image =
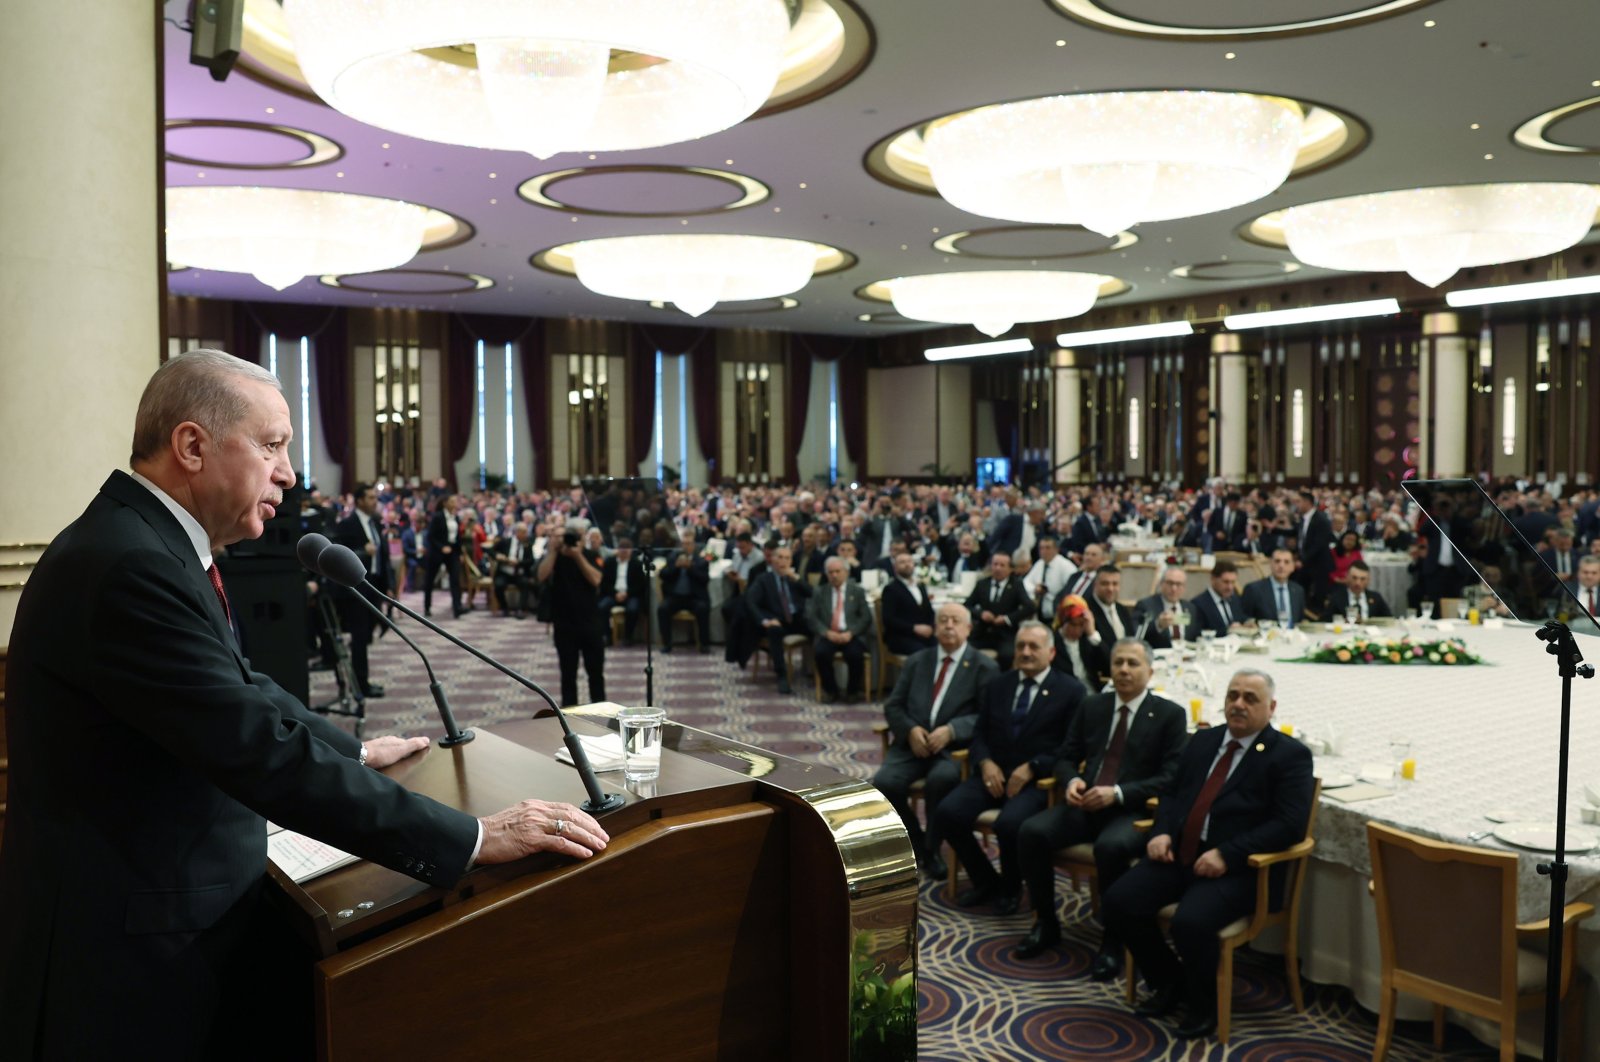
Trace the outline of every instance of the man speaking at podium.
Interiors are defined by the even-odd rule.
[[[292,955],[265,901],[266,818],[428,883],[448,887],[474,863],[501,863],[544,849],[582,858],[605,847],[606,833],[572,805],[529,800],[481,820],[409,792],[375,770],[423,749],[428,739],[385,737],[363,743],[308,710],[240,656],[213,551],[261,533],[294,478],[289,462],[290,416],[275,376],[219,351],[196,350],[171,359],[152,376],[138,406],[129,474],[114,471],[86,510],[45,552],[19,601],[7,674],[10,793],[0,872],[0,1058],[139,1058],[302,1057],[310,1044],[273,1044],[274,1035],[306,1035],[311,1003],[305,962]]]

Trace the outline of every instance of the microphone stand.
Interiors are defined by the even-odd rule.
[[[1592,678],[1595,672],[1592,666],[1581,662],[1583,657],[1569,628],[1562,622],[1550,620],[1534,634],[1546,644],[1546,652],[1557,657],[1559,673],[1562,683],[1558,767],[1555,859],[1549,863],[1539,863],[1536,868],[1539,874],[1550,878],[1551,888],[1547,935],[1547,975],[1545,1001],[1543,1058],[1555,1062],[1559,1058],[1561,1001],[1559,991],[1563,961],[1565,897],[1569,866],[1565,859],[1565,844],[1572,681],[1574,677]]]
[[[475,735],[471,729],[461,730],[457,724],[441,683],[437,679],[426,656],[415,643],[357,588],[345,586],[345,589],[376,617],[380,625],[394,631],[422,660],[429,679],[429,688],[446,730],[446,736],[438,743],[444,747],[452,747],[472,741]],[[385,598],[393,605],[393,599]]]
[[[654,546],[636,547],[636,556],[634,562],[640,566],[645,575],[644,610],[643,622],[646,636],[646,659],[644,672],[646,681],[646,693],[645,704],[653,706],[657,703],[654,696],[654,680],[653,657],[654,627],[656,620],[652,598],[655,579],[653,560]]]

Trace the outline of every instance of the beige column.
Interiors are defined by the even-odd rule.
[[[1084,370],[1078,367],[1072,350],[1058,350],[1053,353],[1051,361],[1054,379],[1052,421],[1052,463],[1057,464],[1082,450],[1082,433],[1084,404],[1083,381]],[[1054,483],[1078,483],[1089,479],[1084,461],[1081,459],[1054,473]]]
[[[1423,476],[1431,478],[1452,478],[1468,475],[1468,407],[1471,385],[1471,367],[1467,339],[1462,333],[1458,315],[1449,311],[1426,314],[1422,320],[1423,342],[1420,381],[1420,445],[1419,468]]]
[[[91,14],[80,5],[30,1],[9,6],[0,24],[0,162],[0,215],[7,229],[0,247],[0,480],[0,564],[0,645],[8,644],[21,584],[39,551],[8,547],[47,542],[82,511],[110,470],[127,465],[135,407],[144,382],[159,363],[161,280],[158,245],[158,6],[144,2],[95,4]]]
[[[1211,433],[1211,467],[1216,475],[1236,484],[1247,476],[1249,408],[1247,356],[1243,353],[1240,335],[1220,332],[1211,338],[1211,411],[1214,415]]]

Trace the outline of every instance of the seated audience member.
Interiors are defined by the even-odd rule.
[[[1054,535],[1044,534],[1037,541],[1038,558],[1022,581],[1029,595],[1029,600],[1036,603],[1038,615],[1053,617],[1056,603],[1077,570],[1076,566],[1059,552],[1059,541]]]
[[[856,583],[860,583],[862,566],[858,558],[858,548],[856,542],[845,538],[837,544],[834,555],[846,565],[847,578]],[[824,565],[824,574],[826,577],[826,565]]]
[[[608,639],[610,635],[610,617],[612,608],[619,606],[625,608],[622,635],[624,644],[632,644],[634,630],[642,610],[647,587],[645,572],[641,565],[634,562],[634,546],[631,537],[618,537],[616,541],[615,554],[603,561],[601,581],[597,590],[597,603]]]
[[[1242,604],[1237,595],[1237,568],[1231,561],[1219,560],[1211,571],[1209,588],[1189,601],[1190,627],[1187,633],[1190,640],[1197,640],[1201,632],[1209,630],[1221,637],[1245,620]]]
[[[1187,741],[1186,714],[1181,706],[1148,691],[1153,661],[1148,644],[1135,638],[1124,638],[1111,647],[1112,692],[1090,694],[1078,708],[1056,757],[1053,776],[1064,785],[1065,802],[1031,817],[1020,830],[1019,863],[1035,913],[1034,927],[1015,952],[1018,958],[1031,958],[1058,944],[1061,935],[1055,901],[1055,852],[1076,844],[1093,842],[1099,890],[1107,892],[1145,850],[1145,837],[1132,824],[1144,815],[1148,798],[1162,795],[1175,777],[1179,758]],[[1090,972],[1092,980],[1109,980],[1122,970],[1122,943],[1107,929]]]
[[[1291,578],[1296,566],[1296,556],[1290,547],[1280,547],[1270,554],[1270,577],[1249,583],[1238,596],[1240,609],[1235,618],[1259,622],[1265,620],[1295,628],[1303,621],[1306,601],[1305,589]]]
[[[1362,559],[1361,542],[1359,533],[1352,529],[1346,529],[1339,534],[1332,552],[1333,564],[1329,579],[1335,585],[1342,583],[1351,564]]]
[[[1001,669],[1009,669],[1014,638],[1019,625],[1033,614],[1033,607],[1020,580],[1012,574],[1011,554],[997,551],[990,557],[990,575],[979,581],[965,604],[974,618],[973,645],[996,652]]]
[[[793,568],[800,578],[804,579],[814,574],[820,579],[825,558],[824,544],[818,540],[826,536],[826,532],[816,525],[808,524],[800,533],[801,549],[793,555]]]
[[[744,591],[750,579],[752,570],[765,559],[763,552],[757,549],[752,535],[748,532],[741,532],[735,538],[733,550],[728,558],[732,563],[724,574],[730,594],[739,594]]]
[[[904,821],[921,867],[930,878],[941,879],[948,873],[935,841],[927,837],[908,800],[912,783],[925,779],[923,800],[930,826],[942,800],[961,781],[959,768],[949,755],[952,749],[967,747],[976,724],[980,691],[1000,673],[994,662],[968,645],[972,622],[965,606],[952,602],[940,607],[936,619],[936,648],[920,652],[907,659],[885,704],[885,717],[893,738],[873,781]]]
[[[934,645],[934,611],[928,591],[915,582],[915,558],[908,552],[901,552],[894,557],[894,575],[885,588],[880,602],[884,629],[884,642],[888,651],[904,657]]]
[[[981,576],[986,569],[985,556],[981,550],[976,536],[969,532],[963,532],[959,537],[953,554],[947,561],[950,583],[959,586],[964,575],[969,572],[977,573]]]
[[[1330,617],[1337,618],[1353,612],[1362,620],[1374,617],[1389,617],[1393,615],[1391,608],[1381,595],[1369,588],[1371,576],[1370,567],[1363,561],[1356,561],[1349,566],[1344,584],[1334,587],[1330,593],[1328,606]]]
[[[672,616],[679,611],[689,611],[694,615],[697,626],[701,653],[709,652],[710,638],[710,618],[709,563],[701,554],[693,531],[685,529],[680,536],[679,549],[672,554],[661,574],[662,599],[656,610],[663,653],[671,653],[673,632]]]
[[[1591,617],[1600,618],[1600,556],[1586,555],[1579,559],[1577,570],[1577,584],[1572,589],[1582,606]],[[1485,579],[1489,573],[1485,570]]]
[[[1120,570],[1113,565],[1107,564],[1098,569],[1091,594],[1085,601],[1094,619],[1095,640],[1107,639],[1106,646],[1127,636],[1135,627],[1132,610],[1118,601],[1120,590]]]
[[[1065,595],[1059,601],[1053,636],[1053,667],[1078,679],[1090,692],[1099,688],[1108,663],[1108,643],[1103,644],[1096,627],[1094,615],[1083,598],[1076,595]]]
[[[511,534],[500,537],[491,548],[495,559],[493,580],[496,596],[500,603],[502,615],[510,615],[520,620],[531,610],[537,563],[529,538],[529,531],[526,525],[518,523]]]
[[[1414,535],[1406,528],[1402,519],[1398,514],[1390,513],[1383,518],[1381,539],[1387,552],[1407,552],[1414,542]]]
[[[1537,550],[1538,555],[1563,584],[1575,586],[1579,555],[1574,548],[1574,537],[1572,531],[1563,527],[1557,527],[1547,533],[1551,543]],[[1558,593],[1557,583],[1541,573],[1539,582],[1546,596],[1555,597]]]
[[[1313,793],[1312,757],[1306,746],[1269,726],[1276,706],[1273,678],[1263,672],[1243,668],[1230,679],[1225,702],[1227,726],[1200,730],[1185,746],[1171,792],[1162,797],[1144,859],[1102,895],[1106,927],[1127,945],[1152,992],[1135,1011],[1154,1018],[1171,1014],[1182,1002],[1186,1015],[1176,1034],[1187,1039],[1208,1036],[1215,1030],[1218,931],[1256,906],[1257,873],[1247,865],[1250,855],[1283,850],[1304,837]],[[1176,953],[1166,943],[1157,916],[1162,907],[1178,903],[1170,931]],[[1275,891],[1282,892],[1282,875],[1276,875]]]
[[[825,564],[825,583],[815,589],[806,608],[806,621],[814,638],[813,656],[826,701],[835,703],[841,698],[833,666],[834,655],[844,656],[848,673],[848,697],[853,702],[861,698],[864,688],[864,663],[874,631],[871,607],[859,583],[850,581],[845,561],[840,557],[831,557]]]
[[[1069,595],[1076,595],[1086,600],[1092,593],[1092,586],[1100,568],[1109,562],[1110,557],[1108,549],[1103,543],[1092,543],[1083,549],[1079,570],[1070,577],[1057,601],[1062,597]]]
[[[805,619],[805,609],[813,591],[809,583],[795,572],[792,563],[792,552],[787,546],[773,549],[770,569],[755,579],[746,595],[750,612],[777,671],[779,692],[785,694],[792,692],[783,645],[784,637],[793,634],[809,634]]]
[[[1134,610],[1136,636],[1143,637],[1153,649],[1171,648],[1174,642],[1183,640],[1184,630],[1176,618],[1187,610],[1183,597],[1187,587],[1187,574],[1183,568],[1175,565],[1163,569],[1156,593],[1140,600]]]
[[[1053,649],[1048,628],[1034,619],[1023,622],[1015,638],[1016,669],[988,683],[979,698],[979,709],[971,744],[972,774],[942,800],[934,817],[934,836],[949,844],[967,872],[972,887],[956,898],[962,908],[990,902],[998,915],[1015,914],[1019,904],[1021,880],[1018,862],[1018,835],[1023,823],[1045,807],[1047,794],[1032,783],[1050,771],[1085,689],[1078,681],[1050,667]],[[1001,870],[997,873],[972,833],[975,821],[985,810],[1001,808],[994,828],[1000,852]]]

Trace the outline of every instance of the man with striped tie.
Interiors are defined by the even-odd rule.
[[[1581,558],[1577,568],[1577,585],[1573,588],[1581,604],[1591,617],[1600,618],[1600,556],[1589,555]]]

